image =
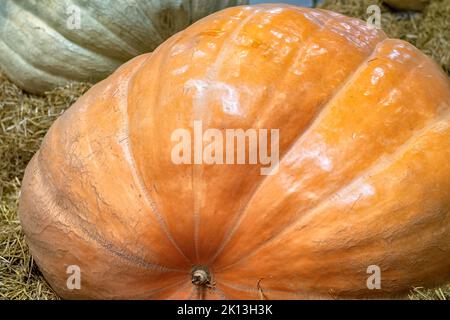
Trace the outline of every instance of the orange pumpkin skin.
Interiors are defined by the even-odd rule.
[[[166,41],[152,54],[139,56],[116,71],[112,76],[93,87],[54,123],[26,171],[20,202],[20,218],[33,256],[52,287],[64,298],[207,299],[245,299],[364,298],[399,297],[414,286],[438,284],[450,280],[450,85],[447,76],[426,56],[404,41],[387,39],[383,32],[368,27],[361,21],[326,11],[289,6],[262,5],[227,9],[204,19]],[[178,128],[192,128],[193,120],[202,120],[205,128],[255,128],[280,129],[280,165],[275,175],[260,175],[260,165],[175,165],[171,160],[171,133]],[[191,271],[198,266],[209,268],[212,288],[191,284]],[[73,264],[81,269],[81,290],[68,290],[66,269]],[[381,271],[381,289],[367,289],[368,266],[377,265]]]

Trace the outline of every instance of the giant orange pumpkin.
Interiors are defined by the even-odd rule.
[[[227,9],[204,19],[166,41],[153,53],[135,58],[93,88],[54,123],[26,171],[20,202],[20,218],[33,256],[52,287],[64,298],[233,299],[372,298],[401,296],[414,286],[438,284],[450,280],[450,81],[434,62],[405,41],[388,39],[383,32],[366,26],[364,22],[327,11],[284,6],[261,5]],[[195,120],[202,121],[203,129],[279,129],[280,167],[270,175],[261,175],[262,164],[177,164],[172,161],[172,133],[181,127],[191,131]],[[81,269],[81,289],[66,286],[74,264]],[[373,269],[381,276],[380,288],[368,286]]]

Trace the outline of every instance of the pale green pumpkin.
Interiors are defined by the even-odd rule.
[[[0,66],[9,78],[25,90],[35,93],[41,93],[71,81],[97,82],[110,74],[119,66],[128,60],[140,54],[152,51],[167,38],[199,19],[211,13],[229,6],[245,4],[248,0],[0,0]]]

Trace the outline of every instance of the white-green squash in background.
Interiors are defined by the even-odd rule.
[[[90,82],[94,83],[106,77],[122,64],[133,57],[143,53],[152,51],[167,38],[188,26],[195,21],[214,12],[229,6],[247,4],[248,0],[0,0],[0,68],[11,80],[24,89],[33,93],[41,93],[71,81]]]

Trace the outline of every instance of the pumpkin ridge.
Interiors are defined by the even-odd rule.
[[[93,53],[97,54],[115,61],[117,65],[121,65],[124,61],[119,58],[109,55],[110,50],[101,51],[99,47],[91,47],[83,46],[77,41],[72,38],[67,34],[61,32],[61,28],[58,28],[58,25],[54,23],[53,19],[50,18],[46,19],[39,14],[39,11],[32,11],[24,1],[15,1],[11,2],[21,9],[34,17],[41,22],[45,24],[60,35],[66,40],[70,43],[75,45],[81,48],[86,49]],[[121,39],[102,24],[91,16],[88,17],[92,22],[96,23],[104,29],[113,38],[121,44],[121,48],[126,48],[127,54],[128,55],[127,59],[129,59],[140,54],[140,51],[136,51],[136,49],[132,47]],[[84,7],[81,5],[76,5],[79,7]],[[129,51],[130,48],[133,51]]]
[[[225,234],[222,243],[218,246],[218,250],[216,252],[212,257],[209,262],[209,264],[213,263],[224,247],[228,241],[232,236],[239,224],[239,219],[241,215],[246,209],[256,193],[260,186],[264,182],[266,175],[259,179],[260,180],[255,187],[255,191],[249,195],[248,199],[243,207],[240,211],[241,211],[236,218],[237,222],[233,225],[231,227]],[[294,55],[287,64],[291,64],[290,65],[289,69],[291,69],[293,65],[292,61],[299,57],[303,52],[304,47],[298,47],[297,50],[298,52]],[[289,71],[284,73],[278,83],[284,83]],[[255,117],[254,123],[257,124],[259,120],[263,115],[264,111],[263,113]],[[274,98],[273,94],[268,101],[264,103],[264,106],[269,105]],[[309,42],[310,39],[312,39],[312,33],[310,33],[304,42]],[[318,26],[319,28],[322,26]],[[255,125],[252,127],[256,127]],[[318,29],[314,30],[317,31]]]
[[[367,44],[358,39],[349,31],[345,29],[339,29],[333,25],[329,25],[330,21],[332,23],[341,20],[347,21],[350,19],[361,22],[364,22],[360,19],[356,18],[350,18],[345,16],[338,13],[323,9],[318,8],[314,10],[319,12],[330,18],[324,21],[320,19],[315,15],[311,15],[309,11],[304,8],[291,5],[286,5],[287,8],[292,9],[299,12],[305,16],[311,21],[322,28],[327,27],[338,37],[342,37],[352,43],[358,48],[360,48]],[[382,30],[378,30],[376,31],[382,34],[386,37]]]
[[[179,246],[175,239],[171,234],[170,230],[166,223],[166,227],[168,232],[169,240],[173,241],[173,243],[177,249],[183,256],[188,262],[192,264],[191,260],[184,252]],[[153,105],[156,106],[160,105],[161,97],[160,93],[161,83],[157,82],[158,89],[156,92]],[[158,74],[160,75],[163,73],[164,67],[168,60],[170,55],[166,54],[159,65],[158,70]],[[171,41],[173,45],[177,44],[182,38],[182,33],[174,34],[170,39],[165,42]],[[195,241],[198,241],[198,235],[196,239],[195,231],[199,229],[194,229],[194,246],[196,254],[196,258],[198,259],[198,248]],[[171,46],[167,46],[165,50],[170,50]],[[154,50],[162,50],[162,46],[161,48]],[[142,182],[145,185],[144,179]],[[127,93],[128,95],[129,91],[128,89]]]
[[[135,3],[139,8],[148,21],[150,26],[154,30],[154,34],[158,36],[160,42],[162,43],[164,38],[163,37],[160,30],[157,28],[155,26],[151,18],[149,17],[144,9],[142,9],[141,5],[141,1],[136,1]],[[191,0],[188,1],[191,2]],[[191,12],[190,13],[191,15]]]
[[[284,74],[283,72],[282,78],[279,80],[278,85],[282,84],[286,81],[285,79],[294,66],[293,61],[294,61],[302,55],[304,50],[305,50],[306,46],[302,47],[297,48],[297,53],[292,57],[289,63],[290,65],[288,69]],[[313,38],[313,34],[316,34],[312,32],[308,34],[308,35],[303,41],[303,43],[310,43]],[[256,124],[262,116],[267,113],[272,112],[273,111],[269,109],[268,111],[263,111],[263,113],[256,116],[254,123],[255,122]],[[319,31],[323,29],[324,25],[316,23],[317,28],[313,31],[315,32]],[[273,94],[271,97],[263,106],[270,105],[270,104],[274,98]],[[266,109],[262,107],[261,109]]]
[[[413,76],[424,76],[423,72],[419,72],[424,69],[424,66],[430,65],[431,60],[422,58],[420,55],[421,59],[421,63],[418,63],[411,67],[406,70],[403,77],[397,78],[397,82],[393,84],[394,87],[400,89],[402,88],[400,84],[406,83],[407,85],[409,79]],[[424,121],[419,121],[414,123],[417,130],[421,129],[425,125],[430,123],[429,121],[435,120],[439,118],[442,111],[438,109],[434,112],[432,114],[429,118]],[[395,143],[393,151],[387,149],[381,153],[380,152],[380,157],[386,154],[390,154],[394,153],[397,148],[406,142],[406,140],[411,137],[406,137],[406,139],[402,139]],[[318,204],[329,196],[332,195],[340,189],[338,188],[336,189],[330,189],[330,191],[325,193],[319,198],[316,200]],[[395,49],[395,47],[398,43],[399,40],[385,39],[386,43],[382,46],[391,48],[391,43]],[[374,158],[369,162],[366,163],[369,165],[364,167],[357,171],[369,170],[380,158]],[[417,103],[414,107],[414,114],[421,114],[421,107]],[[344,186],[353,181],[353,179],[350,175],[350,179],[346,179],[341,181],[341,185],[345,184]],[[298,217],[305,209],[304,209],[294,214],[290,215],[292,217]],[[381,103],[384,96],[380,95],[377,103]],[[305,210],[309,210],[312,209],[314,205],[312,204]],[[382,55],[376,59],[384,60],[384,56]],[[408,49],[415,49],[412,46]],[[417,55],[417,50],[413,52]],[[352,172],[357,172],[353,168]],[[231,245],[236,245],[236,240],[235,242]],[[272,215],[273,219],[277,216]],[[390,92],[386,92],[387,96]],[[272,212],[276,212],[275,208]],[[242,232],[238,235],[242,236]],[[347,92],[345,96],[349,95]],[[232,243],[233,242],[233,238],[231,238]],[[368,69],[373,69],[372,67]],[[350,97],[352,95],[350,92]],[[301,144],[299,146],[301,149]],[[266,183],[266,188],[268,185]],[[259,242],[262,243],[263,240]],[[297,192],[301,192],[300,190]],[[255,215],[252,216],[255,217]]]
[[[72,81],[81,81],[86,73],[90,73],[89,70],[82,69],[82,67],[74,68],[67,68],[67,64],[64,64],[64,69],[54,69],[53,67],[58,68],[58,64],[49,64],[42,65],[40,57],[36,60],[28,59],[23,58],[23,54],[14,50],[8,45],[12,52],[18,55],[28,64],[36,69],[43,71],[43,67],[46,69],[45,73],[54,76],[64,77],[64,79],[68,79],[67,76],[71,76]],[[42,24],[45,25],[50,32],[48,34],[53,40],[58,39],[59,43],[62,40],[67,41],[73,44],[78,52],[74,53],[85,58],[88,57],[98,61],[104,59],[106,63],[117,67],[121,65],[122,61],[98,53],[88,48],[82,47],[78,44],[73,42],[58,31],[53,28],[46,22],[41,19],[33,13],[25,9],[23,10],[34,17]],[[21,28],[13,18],[9,21],[19,29]],[[20,8],[23,9],[14,2],[11,2]],[[37,58],[32,56],[29,58]],[[61,63],[65,61],[57,61]],[[56,59],[56,56],[52,57]]]
[[[126,44],[126,46],[130,48],[135,52],[129,52],[130,56],[130,58],[138,55],[143,53],[142,51],[138,49],[127,41],[122,40],[120,36],[109,28],[103,23],[99,20],[94,18],[89,10],[86,10],[85,13],[87,13],[90,18],[101,26],[108,32],[112,35],[122,43]],[[77,0],[71,0],[76,6],[85,8],[84,4],[81,2]]]
[[[380,159],[373,165],[364,170],[348,183],[334,192],[315,206],[309,209],[306,213],[289,225],[287,226],[267,241],[253,249],[250,253],[231,264],[225,266],[216,270],[216,272],[224,270],[236,265],[256,254],[260,250],[268,245],[284,234],[295,228],[306,219],[311,219],[315,212],[324,207],[340,192],[355,183],[365,175],[369,176],[380,172],[391,165],[400,157],[404,155],[407,150],[416,142],[425,136],[425,134],[431,130],[442,121],[445,122],[447,121],[446,117],[439,117],[433,119],[423,128],[417,131],[412,135],[400,146],[396,150],[388,159],[384,158]]]
[[[20,212],[30,249],[52,287],[64,298],[184,299],[289,299],[386,298],[405,293],[412,286],[426,286],[449,279],[449,216],[448,143],[450,136],[450,86],[447,77],[422,53],[351,18],[307,8],[298,11],[274,4],[233,9],[211,16],[166,41],[151,55],[144,55],[118,69],[115,74],[94,87],[59,118],[48,133],[24,177]],[[244,147],[234,139],[234,164],[219,167],[225,160],[205,161],[205,127],[222,133],[229,128],[242,128]],[[175,29],[186,21],[189,4],[197,11],[217,6],[210,1],[202,7],[198,0],[141,5],[152,18],[160,6],[165,18],[153,18],[154,26]],[[277,128],[282,134],[278,150],[271,148],[256,160],[237,167],[236,150],[247,159],[264,138],[255,141],[251,130]],[[82,267],[83,291],[66,290],[66,264]],[[126,37],[127,30],[104,19],[116,15],[123,6],[110,8],[103,2],[93,6],[105,13],[101,21]],[[382,289],[370,291],[367,281],[370,266],[377,266],[382,273]],[[183,150],[174,161],[174,131],[183,130]],[[194,272],[201,268],[211,271],[206,281]],[[202,135],[202,162],[194,149]],[[145,18],[136,12],[136,25],[146,26]],[[269,175],[258,170],[265,165],[270,157]],[[132,41],[145,30],[130,30]],[[217,156],[217,146],[207,149],[211,157]],[[20,43],[35,37],[18,34]],[[194,119],[206,124],[197,131]],[[11,46],[23,50],[9,38]],[[122,26],[134,25],[122,20]]]
[[[76,214],[72,214],[72,209],[61,207],[60,201],[54,201],[55,205],[60,208],[60,212],[64,212],[71,216],[68,221],[69,221],[71,225],[78,226],[84,235],[111,254],[128,262],[132,263],[145,269],[149,269],[164,272],[185,272],[180,269],[175,269],[162,265],[153,262],[149,262],[133,253],[118,249],[117,246],[99,234],[94,230],[90,230],[88,226],[89,222],[81,218],[79,220]],[[80,209],[74,201],[69,196],[64,198],[68,203],[78,211]],[[49,178],[47,180],[52,185],[56,192],[54,197],[62,192],[56,187],[55,187],[53,179]]]
[[[310,121],[306,128],[301,132],[297,138],[295,138],[291,144],[280,158],[278,165],[279,166],[297,143],[302,139],[307,132],[313,128],[316,123],[320,122],[321,117],[320,117],[331,103],[333,101],[343,93],[357,77],[360,72],[364,70],[365,66],[372,58],[376,54],[377,50],[383,43],[386,39],[384,39],[377,43],[368,55],[355,69],[339,87],[335,91],[316,113],[316,114]],[[264,182],[269,175],[265,175],[258,184],[240,214],[238,215],[237,220],[223,244],[221,245],[211,261],[212,264],[219,255],[225,248],[227,244],[239,227],[251,202],[254,198],[262,186]]]
[[[212,63],[210,68],[206,71],[206,79],[211,80],[217,77],[218,70],[222,64],[221,62],[225,59],[228,47],[227,44],[230,42],[234,42],[246,23],[256,16],[260,11],[257,7],[248,16],[241,20],[235,28],[227,37],[223,42],[214,62]],[[197,188],[196,189],[197,183],[193,182],[196,180],[199,180],[199,176],[202,171],[202,167],[199,167],[195,165],[192,168],[191,180],[193,196],[194,220],[194,248],[197,261],[200,260],[199,253],[199,239],[200,229],[201,215],[198,203],[199,203]],[[194,117],[197,117],[195,110],[197,108],[194,108]],[[241,13],[244,11],[240,11]]]
[[[122,144],[122,148],[125,157],[128,161],[131,173],[141,193],[159,223],[161,228],[168,239],[186,261],[190,262],[189,258],[185,254],[178,245],[171,234],[166,222],[157,208],[156,203],[152,198],[148,189],[137,167],[134,153],[130,142],[129,127],[128,102],[129,87],[134,76],[143,64],[145,64],[151,56],[150,56],[142,62],[133,72],[125,83],[119,86],[119,91],[125,93],[121,95],[120,108],[123,120],[122,123],[124,136],[125,138]]]
[[[102,248],[111,255],[133,264],[134,264],[145,269],[155,270],[161,272],[185,272],[182,270],[176,269],[150,262],[149,262],[133,253],[118,249],[117,245],[111,242],[94,230],[89,230],[89,222],[80,217],[76,214],[73,214],[71,207],[80,210],[79,206],[71,199],[70,195],[62,197],[58,199],[57,195],[68,194],[61,191],[56,185],[53,177],[45,166],[44,161],[36,161],[37,163],[35,168],[34,175],[43,178],[45,175],[47,183],[41,183],[43,189],[47,190],[46,194],[53,199],[52,204],[59,208],[59,212],[64,214],[68,222],[72,225],[78,226],[80,231],[89,239],[94,243],[98,244]],[[64,208],[60,203],[65,200],[71,205]],[[48,192],[53,188],[55,192]],[[59,217],[63,217],[61,213]]]
[[[178,292],[186,289],[191,288],[191,295],[193,291],[195,289],[190,287],[192,287],[191,283],[185,280],[184,281],[180,281],[178,284],[184,283],[186,284],[182,285],[172,292],[171,293],[168,297],[165,298],[165,300],[176,300],[176,296]]]
[[[189,19],[189,25],[192,25],[194,21],[193,20],[193,4],[192,0],[188,0],[188,4],[189,10],[188,9],[189,16],[188,21]]]
[[[62,84],[71,81],[63,76],[54,74],[40,68],[36,67],[30,62],[26,60],[19,54],[15,51],[2,39],[0,39],[0,51],[3,55],[3,49],[12,53],[12,59],[16,59],[23,62],[22,67],[24,69],[36,69],[32,72],[37,72],[40,76],[34,78],[39,82],[39,86],[48,86],[42,83],[46,78],[50,77],[53,79],[48,83],[55,82]],[[29,86],[19,78],[18,77],[15,81],[22,87],[29,90]],[[10,78],[14,78],[15,74],[11,74],[6,68],[1,70]]]
[[[104,79],[122,64],[134,56],[153,50],[169,37],[189,26],[189,14],[192,20],[197,20],[213,13],[215,8],[222,9],[230,7],[233,1],[229,0],[215,2],[214,7],[209,0],[191,0],[196,12],[190,12],[186,1],[142,1],[86,0],[44,1],[1,0],[0,13],[1,33],[5,41],[33,65],[38,64],[39,68],[27,67],[8,50],[2,50],[0,62],[8,72],[9,78],[23,89],[33,93],[40,94],[72,81],[97,82]],[[38,73],[38,69],[46,70],[51,69],[51,74],[62,74],[70,80],[68,81]],[[17,20],[17,24],[13,24],[11,20]]]
[[[363,46],[369,44],[361,40],[354,36],[353,33],[345,28],[342,29],[335,26],[336,25],[332,25],[328,28],[339,37],[343,37],[347,40],[354,44],[358,49],[363,47]],[[323,9],[318,9],[319,12],[327,14],[330,19],[324,25],[327,26],[328,22],[345,21],[350,21],[348,20],[362,22],[365,26],[366,22],[360,19],[356,18],[350,18],[335,12]],[[388,38],[382,29],[375,29],[377,33],[378,33],[384,36],[384,39]],[[375,28],[373,27],[367,27],[370,28]]]
[[[224,40],[220,50],[215,60],[212,64],[210,68],[208,69],[206,77],[208,80],[212,80],[217,77],[217,74],[222,63],[226,57],[226,53],[228,52],[228,44],[235,41],[240,32],[244,28],[247,23],[259,13],[262,12],[257,8],[255,8],[252,13],[245,18],[241,20],[232,32]]]
[[[150,298],[155,294],[168,290],[175,288],[176,288],[175,292],[170,295],[168,299],[175,294],[178,290],[183,289],[189,286],[190,284],[188,281],[187,284],[185,279],[176,282],[169,285],[165,286],[155,289],[149,291],[149,298]],[[177,287],[180,285],[181,285],[181,287]],[[181,284],[185,283],[184,284],[184,285]]]
[[[209,263],[213,262],[224,248],[224,247],[231,238],[234,233],[239,226],[241,219],[240,219],[243,212],[245,212],[247,208],[251,201],[257,193],[258,189],[262,185],[264,181],[267,176],[263,176],[260,180],[255,187],[255,191],[251,194],[245,204],[236,218],[237,222],[225,233],[223,242],[218,246],[218,249],[215,254],[211,258]],[[316,29],[314,29],[314,32],[309,33],[307,37],[303,41],[303,43],[310,43],[313,38],[313,35],[319,31],[323,30],[324,28],[331,19],[326,11],[323,13],[326,13],[328,18],[325,22],[321,21],[315,17],[313,17],[312,21],[315,25]],[[277,86],[284,83],[286,78],[290,71],[294,66],[293,62],[302,55],[306,47],[307,46],[300,47],[300,45],[297,49],[297,53],[293,55],[289,62],[285,63],[289,65],[289,70],[284,73],[279,80]],[[259,119],[267,113],[272,112],[270,108],[269,110],[263,111],[263,113],[256,116],[254,123],[258,123]],[[301,8],[286,6],[290,9],[294,9],[304,14],[304,12]],[[271,105],[270,104],[274,98],[273,94],[270,99],[266,102],[265,102],[263,106]],[[287,150],[290,150],[295,144],[298,139],[294,138],[293,142]],[[263,107],[260,109],[264,110],[267,109]],[[283,160],[283,154],[282,156],[280,162]],[[314,117],[311,121],[314,121]]]
[[[58,72],[46,70],[43,70],[43,67],[37,64],[29,59],[25,59],[22,55],[11,47],[7,42],[0,38],[0,42],[4,44],[4,45],[9,51],[18,56],[18,58],[26,64],[36,69],[41,72],[52,76],[58,78],[62,78],[66,81],[68,81],[68,78],[63,75],[58,73]]]

